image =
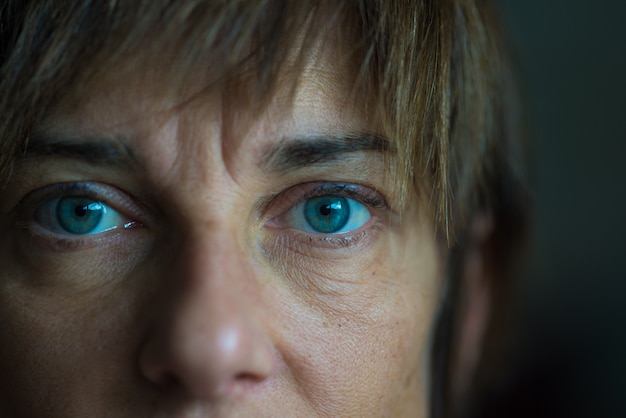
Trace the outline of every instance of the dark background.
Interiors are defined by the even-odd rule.
[[[531,178],[533,191],[534,217],[529,268],[517,291],[516,321],[510,323],[519,338],[502,389],[477,416],[523,417],[626,417],[626,233],[626,115],[626,2],[602,0],[493,0],[502,15],[518,69],[528,118],[531,143]]]

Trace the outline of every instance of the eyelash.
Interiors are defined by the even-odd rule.
[[[382,215],[392,212],[386,200],[379,192],[365,186],[347,183],[338,183],[316,182],[301,184],[290,188],[273,197],[266,210],[270,219],[265,226],[271,229],[290,230],[290,234],[294,239],[304,243],[322,247],[343,248],[356,244],[367,233],[369,228],[363,226],[357,230],[343,234],[321,234],[292,229],[281,224],[280,218],[284,216],[293,208],[306,200],[323,196],[335,196],[353,199],[362,204],[370,211],[372,218],[366,224],[372,225]]]
[[[309,199],[324,196],[338,196],[352,199],[362,204],[369,210],[372,217],[366,224],[370,226],[383,215],[391,212],[386,200],[378,191],[365,186],[347,183],[312,182],[296,185],[273,196],[264,206],[263,212],[269,214],[270,220],[264,225],[271,229],[289,230],[287,237],[289,244],[308,245],[329,248],[344,248],[354,245],[373,228],[362,226],[358,230],[340,234],[315,234],[282,226],[276,221],[297,205]],[[145,213],[127,195],[111,186],[94,183],[59,183],[36,190],[27,195],[17,212],[20,216],[16,222],[17,227],[30,228],[33,233],[46,237],[55,250],[65,251],[83,248],[103,243],[121,230],[116,230],[94,235],[80,235],[74,236],[55,233],[38,224],[34,215],[38,208],[51,200],[69,196],[84,197],[104,202],[130,220],[130,229],[144,226]]]
[[[79,249],[92,245],[104,243],[121,231],[116,229],[92,235],[73,235],[56,232],[40,224],[36,214],[38,210],[56,199],[68,197],[83,197],[102,202],[117,212],[129,221],[124,223],[123,230],[128,230],[145,226],[141,219],[146,216],[127,195],[111,186],[88,183],[60,183],[38,189],[27,195],[18,210],[18,218],[14,225],[19,228],[29,228],[34,235],[43,237],[53,249],[64,251]]]
[[[278,208],[272,208],[273,211],[285,210],[311,198],[327,195],[331,195],[352,198],[374,209],[381,210],[385,210],[389,209],[387,202],[381,194],[368,187],[347,183],[313,182],[315,183],[305,183],[294,186],[284,191],[279,193],[271,198],[271,202],[283,200],[280,204]],[[273,202],[266,206],[273,206]]]

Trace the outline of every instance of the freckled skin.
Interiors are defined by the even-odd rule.
[[[61,106],[44,126],[53,131],[76,134],[118,134],[126,136],[144,171],[132,173],[58,159],[15,171],[19,178],[2,197],[3,215],[12,211],[32,187],[70,181],[86,181],[104,184],[134,197],[144,214],[140,227],[118,230],[83,244],[64,244],[25,228],[17,229],[2,215],[0,251],[0,415],[10,417],[291,417],[295,416],[424,417],[426,410],[428,340],[439,289],[441,258],[430,221],[421,216],[414,198],[400,220],[388,220],[380,212],[359,238],[339,247],[293,230],[266,228],[267,219],[282,214],[258,212],[258,196],[271,196],[297,185],[319,180],[361,184],[382,191],[391,188],[379,155],[364,152],[348,164],[309,168],[278,178],[261,173],[256,162],[262,146],[285,137],[328,132],[365,131],[375,129],[360,108],[346,104],[345,69],[333,67],[331,53],[313,63],[301,79],[292,107],[278,99],[241,134],[232,121],[233,103],[226,104],[219,93],[175,111],[159,112],[164,106],[155,81],[114,76],[95,85],[92,92],[73,105]],[[386,196],[392,209],[398,210],[394,196]]]

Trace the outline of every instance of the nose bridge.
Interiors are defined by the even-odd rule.
[[[205,225],[195,230],[182,251],[179,262],[179,273],[184,281],[180,304],[176,316],[181,323],[176,327],[179,331],[213,336],[210,345],[220,344],[225,347],[236,339],[242,339],[259,326],[252,310],[261,308],[255,302],[255,288],[258,284],[253,276],[245,249],[238,242],[235,233],[225,226],[216,224]]]
[[[186,343],[178,345],[178,349],[194,352],[180,352],[180,358],[189,358],[205,356],[220,360],[211,366],[216,369],[241,360],[236,358],[242,354],[241,350],[252,343],[251,338],[259,324],[254,324],[249,305],[246,301],[250,279],[247,274],[246,261],[237,247],[233,235],[228,233],[222,228],[205,228],[197,231],[184,252],[181,260],[186,289],[183,293],[180,306],[176,313],[173,340]]]
[[[223,221],[210,221],[192,227],[183,241],[177,262],[178,268],[178,274],[182,275],[185,285],[193,288],[197,291],[211,289],[225,291],[234,290],[233,287],[241,288],[245,287],[246,283],[251,281],[249,268],[247,251],[238,238],[237,232]],[[224,286],[226,281],[230,286]]]
[[[261,309],[260,300],[255,299],[257,283],[249,266],[247,253],[237,238],[237,234],[224,223],[205,223],[190,231],[183,243],[176,262],[172,279],[179,283],[177,299],[166,317],[159,320],[158,329],[143,353],[142,367],[147,378],[156,383],[175,380],[194,396],[203,397],[218,396],[234,384],[245,382],[258,382],[269,376],[273,367],[273,354],[268,336],[264,332],[263,325],[258,314]]]

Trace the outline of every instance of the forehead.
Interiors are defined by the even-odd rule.
[[[194,114],[208,122],[219,123],[222,132],[228,132],[233,146],[251,130],[266,132],[281,129],[271,134],[278,140],[281,136],[293,134],[304,135],[315,132],[368,131],[378,130],[372,115],[366,115],[369,101],[362,90],[356,89],[354,81],[358,70],[353,53],[338,31],[317,38],[314,44],[293,49],[272,80],[268,81],[272,86],[265,96],[259,96],[260,82],[255,68],[235,68],[229,78],[216,79],[222,71],[212,62],[202,62],[189,70],[186,77],[172,76],[177,58],[174,53],[111,64],[98,72],[86,82],[78,83],[70,89],[37,130],[85,134],[106,131],[111,134],[122,133],[142,135],[176,117]]]
[[[232,40],[224,39],[223,43],[219,38],[209,45],[198,45],[198,39],[173,39],[169,42],[161,40],[159,49],[132,49],[125,54],[110,53],[106,49],[92,60],[83,61],[79,59],[67,64],[76,68],[78,75],[68,88],[57,96],[62,97],[61,107],[83,107],[86,101],[95,102],[95,99],[110,99],[116,96],[118,100],[139,99],[150,99],[143,102],[161,103],[162,109],[223,93],[225,99],[240,100],[239,107],[243,104],[257,109],[270,100],[287,102],[295,88],[307,83],[317,83],[317,89],[341,89],[341,96],[358,95],[356,75],[360,68],[360,58],[354,43],[348,40],[354,37],[349,35],[348,30],[337,25],[325,26],[318,29],[309,27],[313,24],[304,27],[298,33],[288,34],[282,38],[273,39],[276,48],[285,52],[270,54],[263,50],[263,47],[251,42],[226,57],[221,49],[231,46]],[[135,48],[142,48],[139,40]],[[289,39],[287,35],[295,36],[295,39]],[[193,54],[193,60],[188,55]]]
[[[220,155],[233,172],[247,172],[272,150],[272,146],[297,138],[317,137],[336,138],[359,134],[379,134],[374,118],[367,114],[367,100],[354,89],[355,67],[345,44],[326,36],[325,42],[320,41],[303,52],[295,51],[277,76],[278,82],[265,102],[254,96],[258,79],[243,72],[220,86],[211,82],[213,65],[205,63],[190,73],[185,84],[174,85],[167,64],[171,59],[152,57],[154,65],[140,66],[132,63],[102,71],[87,83],[74,88],[37,130],[45,135],[78,139],[100,137],[122,138],[124,142],[148,167],[151,175],[169,171],[183,159],[188,166],[197,165],[196,171],[206,171],[207,159],[189,158],[191,149]],[[363,141],[356,147],[371,148],[372,142]]]

